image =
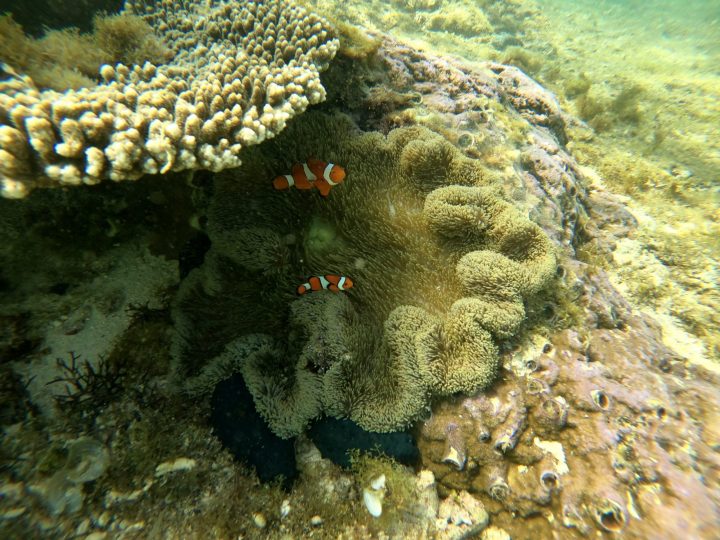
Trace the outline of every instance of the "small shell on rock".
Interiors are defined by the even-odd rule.
[[[500,478],[496,478],[491,484],[488,489],[488,492],[491,498],[497,501],[501,501],[506,500],[510,493],[510,488],[508,484],[505,480]]]
[[[611,402],[610,398],[607,394],[600,390],[593,390],[591,393],[592,400],[596,407],[601,410],[606,410],[610,408]]]
[[[281,504],[280,511],[280,516],[281,518],[285,518],[290,512],[291,511],[291,507],[289,499],[284,499]]]
[[[323,524],[323,519],[318,515],[313,515],[310,521],[311,525],[317,527]]]
[[[363,490],[363,501],[369,513],[374,517],[379,517],[382,513],[382,502],[384,498],[386,483],[386,478],[384,474],[381,475],[371,480],[369,487]]]
[[[172,472],[181,471],[187,471],[193,469],[196,464],[196,460],[189,458],[178,458],[173,461],[163,462],[156,467],[155,474],[156,477],[160,477]]]
[[[511,540],[511,537],[509,533],[503,529],[495,526],[491,526],[484,529],[481,535],[481,540]]]
[[[494,446],[496,450],[504,454],[509,451],[513,449],[516,445],[519,438],[520,433],[520,429],[509,429],[502,433],[497,439]]]
[[[559,429],[565,427],[568,418],[569,408],[566,400],[561,395],[542,402],[539,413],[541,419],[545,425],[552,426]]]
[[[386,478],[384,474],[381,474],[381,475],[372,480],[370,484],[371,489],[375,490],[376,491],[383,490],[385,487],[386,482]]]
[[[81,437],[70,442],[69,447],[67,463],[65,467],[67,479],[75,483],[83,483],[95,480],[101,476],[105,471],[109,463],[109,455],[107,450],[103,444],[91,437]]]
[[[576,528],[583,536],[587,536],[590,530],[590,526],[584,521],[580,513],[576,504],[571,502],[563,504],[562,513],[562,522],[565,527],[570,528]]]
[[[548,470],[541,473],[540,478],[540,483],[546,490],[551,491],[557,490],[560,487],[560,483],[558,475],[555,471]]]
[[[463,470],[466,462],[466,456],[458,451],[454,446],[450,446],[448,451],[442,461],[445,463],[453,464],[458,471]]]
[[[592,509],[592,513],[598,525],[604,530],[610,532],[619,532],[624,528],[627,521],[626,512],[624,508],[618,503],[608,498],[599,501],[599,503]]]
[[[267,526],[267,521],[264,515],[260,512],[254,512],[252,515],[253,521],[256,526],[261,529],[265,528],[266,524]]]
[[[526,381],[526,390],[528,394],[533,395],[537,395],[550,392],[549,386],[546,382],[541,379],[533,377],[528,377]]]
[[[366,507],[368,511],[373,517],[377,517],[381,516],[382,512],[382,507],[383,493],[372,490],[366,488],[363,492],[363,500]]]

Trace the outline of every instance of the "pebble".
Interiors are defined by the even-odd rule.
[[[171,472],[192,470],[196,466],[196,462],[194,459],[186,458],[179,458],[173,461],[163,462],[156,467],[155,476],[158,477],[165,475]]]
[[[490,526],[483,531],[481,536],[481,540],[511,540],[511,537],[509,533],[503,529],[495,526]]]
[[[290,503],[289,499],[285,499],[284,501],[283,499],[280,509],[280,517],[282,518],[286,517],[289,513],[291,509]]]

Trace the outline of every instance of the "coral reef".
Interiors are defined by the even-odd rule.
[[[426,14],[421,12],[415,15],[415,21],[431,31],[441,31],[452,32],[464,36],[470,37],[484,33],[492,32],[493,28],[484,12],[473,3],[467,2],[444,2],[439,10]]]
[[[440,484],[447,489],[466,489],[482,500],[495,522],[513,533],[517,517],[545,516],[532,521],[533,534],[539,537],[568,534],[570,528],[584,537],[592,531],[623,532],[628,538],[649,538],[661,523],[667,535],[709,538],[720,522],[717,495],[711,487],[718,476],[717,433],[712,427],[719,413],[716,391],[718,377],[688,364],[660,343],[658,328],[647,320],[631,316],[620,329],[596,329],[582,336],[570,329],[557,335],[538,352],[519,353],[509,362],[501,382],[488,393],[439,405],[425,424],[419,444]]]
[[[525,315],[523,300],[537,293],[555,273],[554,247],[543,232],[499,196],[479,162],[467,159],[444,139],[423,128],[398,129],[385,138],[376,133],[358,134],[347,116],[308,114],[259,151],[245,154],[243,170],[218,179],[208,217],[208,231],[212,244],[204,266],[185,279],[177,302],[176,321],[180,335],[175,351],[178,375],[189,391],[207,393],[221,379],[241,370],[260,412],[280,437],[296,436],[319,414],[350,418],[369,431],[396,431],[423,414],[430,396],[472,391],[488,386],[496,373],[497,342],[515,334]],[[349,172],[348,181],[334,190],[327,203],[295,192],[279,195],[260,180],[316,153],[344,165]],[[294,277],[324,272],[338,268],[357,284],[347,295],[319,294],[293,299]],[[248,196],[253,201],[254,211],[239,211]]]
[[[215,171],[239,165],[239,148],[258,143],[280,132],[290,118],[326,97],[318,73],[327,66],[339,46],[333,32],[322,19],[286,2],[238,3],[173,2],[154,0],[126,2],[125,13],[139,15],[171,50],[173,58],[162,65],[104,65],[99,72],[105,83],[64,94],[38,91],[30,78],[15,76],[3,81],[0,91],[0,194],[12,198],[24,197],[36,185],[62,185],[95,184],[105,179],[120,180],[135,179],[143,175],[203,167]]]
[[[693,226],[688,174],[674,167],[662,171],[646,157],[613,152],[582,123],[563,112],[554,96],[519,70],[492,62],[465,64],[432,56],[391,40],[372,37],[322,74],[329,98],[323,109],[342,108],[366,131],[379,130],[386,135],[357,133],[342,115],[302,114],[276,139],[242,151],[243,170],[216,175],[197,172],[66,190],[39,190],[22,201],[0,200],[0,322],[6,331],[0,339],[0,524],[4,537],[351,538],[576,538],[620,536],[640,540],[659,535],[712,539],[720,527],[718,376],[698,366],[703,352],[687,349],[667,321],[635,312],[636,303],[667,308],[711,344],[717,323],[714,251],[688,241]],[[203,391],[238,367],[273,398],[259,404],[269,416],[301,404],[300,415],[332,412],[319,385],[337,366],[363,360],[351,376],[371,390],[386,388],[386,404],[401,387],[385,388],[387,351],[414,354],[443,337],[453,346],[437,353],[455,358],[492,342],[497,381],[478,394],[433,399],[430,419],[426,400],[412,402],[427,420],[416,428],[424,470],[413,471],[384,457],[353,454],[350,471],[334,466],[304,435],[287,442],[300,471],[290,491],[265,483],[221,446],[208,425],[208,402],[177,391],[177,368],[195,376],[187,390]],[[313,156],[349,165],[347,181],[323,200],[314,193],[277,193],[269,186],[273,175]],[[627,182],[627,192],[642,194],[662,184],[682,202],[665,217],[672,243],[647,229],[648,215],[604,188],[604,181]],[[520,24],[530,31],[537,22],[517,14],[533,10],[533,1],[478,2],[500,35],[490,36],[514,58]],[[64,385],[47,383],[57,377],[83,384],[102,372],[101,357],[124,369],[120,386],[91,385],[91,399],[51,399]],[[343,271],[357,281],[347,295],[315,294],[298,299],[292,292],[310,273]],[[527,218],[544,230],[560,259],[550,285],[537,292],[531,269],[544,259],[532,247],[542,233]],[[177,265],[185,279],[174,317],[188,339],[175,342],[166,302],[178,280]],[[83,354],[74,378],[54,360],[71,349]],[[518,292],[496,273],[475,274],[488,260],[527,289]],[[233,353],[227,365],[198,378],[210,359]],[[403,0],[401,5],[436,10],[445,1]],[[432,373],[437,383],[455,388],[464,385],[439,369]],[[641,103],[639,123],[617,122],[611,128],[643,129],[647,108]],[[523,225],[507,236],[499,223],[519,217]],[[218,393],[221,415],[233,410],[233,397]],[[409,344],[396,334],[418,329],[420,339]],[[431,32],[433,40],[460,39],[450,32]],[[170,349],[184,361],[171,373]],[[391,3],[371,3],[379,18]],[[481,315],[482,331],[469,320],[468,312]],[[296,430],[302,423],[287,415],[280,419]],[[248,426],[230,421],[229,437]],[[576,162],[599,163],[600,175]],[[359,5],[341,4],[357,18]],[[472,340],[456,343],[469,326]],[[522,260],[493,258],[518,252]],[[268,458],[260,442],[256,459]],[[679,273],[687,289],[674,287]],[[708,217],[718,213],[707,200]]]

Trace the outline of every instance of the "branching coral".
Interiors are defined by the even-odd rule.
[[[178,373],[190,391],[208,392],[220,378],[241,370],[260,412],[280,437],[296,436],[319,413],[350,418],[370,431],[394,431],[423,415],[431,396],[473,391],[490,385],[498,366],[497,340],[513,335],[524,318],[523,298],[536,293],[555,273],[554,249],[546,235],[489,187],[482,164],[466,158],[441,137],[423,128],[401,128],[384,137],[377,133],[357,133],[348,117],[307,113],[274,141],[244,155],[243,170],[219,178],[208,218],[208,232],[213,244],[205,265],[191,274],[182,288],[174,315],[181,334],[174,349]],[[278,194],[266,181],[294,161],[301,162],[314,155],[345,165],[349,179],[326,200],[296,192]],[[329,272],[349,274],[357,285],[347,294],[317,293],[297,298],[291,295],[302,276]],[[277,250],[283,251],[285,264],[270,272]],[[209,314],[220,306],[227,311],[224,322]]]

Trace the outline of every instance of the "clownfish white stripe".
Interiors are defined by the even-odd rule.
[[[324,170],[323,174],[323,178],[332,186],[338,185],[336,184],[338,183],[332,181],[330,174],[334,165],[333,163],[328,163]]]
[[[311,170],[308,166],[306,162],[302,164],[304,172],[308,181],[311,182],[315,181],[317,178],[316,176]]]
[[[314,276],[310,277],[307,282],[303,283],[296,288],[298,295],[303,295],[309,292],[323,291],[323,290],[335,293],[351,289],[354,285],[351,278],[336,274],[326,274],[328,275]]]
[[[307,190],[316,189],[322,197],[327,197],[332,188],[343,182],[346,175],[345,170],[341,166],[316,159],[309,159],[304,163],[293,163],[290,174],[279,175],[275,177],[272,182],[273,187],[277,190],[285,190],[292,188],[303,190]]]

